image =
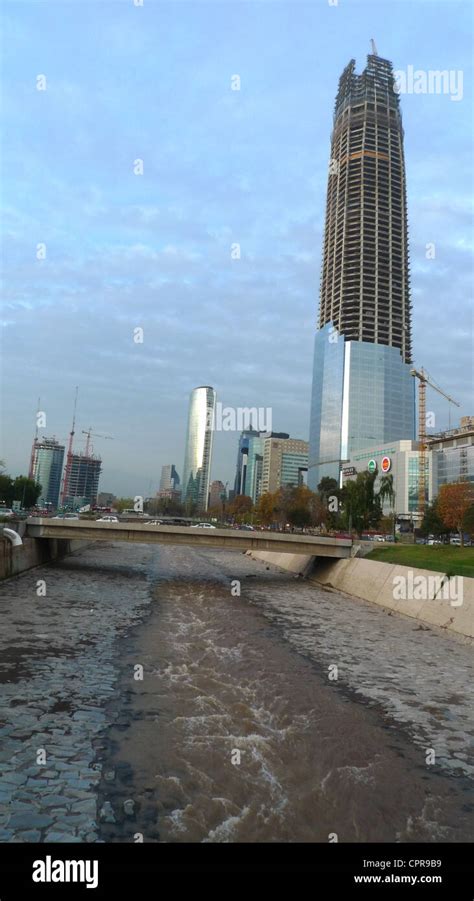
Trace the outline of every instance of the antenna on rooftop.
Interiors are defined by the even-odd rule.
[[[375,42],[373,38],[370,39],[372,51],[372,55],[378,56],[377,48]]]

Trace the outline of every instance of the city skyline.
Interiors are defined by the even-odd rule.
[[[223,405],[273,408],[273,428],[307,441],[311,380],[312,340],[319,274],[334,86],[346,61],[356,54],[360,70],[374,34],[380,54],[393,60],[395,69],[464,69],[464,97],[455,103],[446,95],[403,95],[414,311],[413,358],[462,404],[459,415],[470,413],[469,257],[467,196],[470,183],[470,128],[466,108],[471,101],[468,10],[438,3],[436,22],[426,21],[426,4],[393,4],[386,10],[359,3],[357,20],[343,9],[298,7],[302,14],[293,22],[290,6],[247,6],[236,11],[203,4],[187,6],[193,27],[184,33],[168,8],[103,5],[87,24],[73,3],[60,24],[53,11],[21,3],[21,16],[6,3],[5,128],[10,137],[3,156],[11,178],[5,193],[6,213],[3,396],[4,463],[12,475],[27,472],[38,393],[48,417],[44,433],[65,442],[70,428],[74,386],[79,383],[78,430],[90,426],[116,437],[113,443],[96,447],[104,462],[100,488],[127,496],[157,491],[161,466],[169,460],[181,461],[185,439],[187,397],[194,384],[213,384]],[[237,433],[216,434],[211,479],[234,482]],[[427,406],[437,413],[437,429],[448,425],[447,404],[432,395]],[[107,64],[101,62],[97,35],[108,42]],[[45,72],[48,90],[36,91],[36,76]],[[144,175],[133,175],[133,161],[144,160]],[[241,244],[241,260],[231,258],[231,244]],[[164,34],[159,55],[150,52],[155,39]],[[36,248],[44,241],[47,258],[36,260]],[[234,73],[241,75],[240,91],[230,90]],[[144,329],[143,344],[133,342],[135,328]],[[425,257],[428,243],[436,245],[436,259]],[[251,26],[256,38],[249,48],[245,35]],[[20,342],[22,378],[16,379]],[[167,122],[158,126],[160,109],[166,110]],[[456,39],[444,46],[447,29]]]

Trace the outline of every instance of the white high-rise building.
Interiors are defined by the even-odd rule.
[[[189,407],[187,432],[182,484],[182,499],[184,504],[188,506],[195,505],[197,510],[207,511],[211,468],[213,437],[213,425],[216,401],[216,392],[211,386],[199,386],[191,392]]]

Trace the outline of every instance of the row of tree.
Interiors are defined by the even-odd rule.
[[[395,494],[393,484],[393,476],[389,474],[381,477],[377,489],[375,485],[376,474],[361,472],[354,479],[348,480],[341,489],[333,478],[325,478],[319,483],[317,493],[310,491],[306,486],[282,488],[275,492],[263,494],[254,506],[250,497],[240,495],[228,504],[226,512],[236,521],[279,526],[289,524],[294,527],[314,527],[326,530],[339,530],[354,531],[358,534],[382,527],[385,532],[395,530]],[[457,530],[463,544],[463,532],[474,536],[474,487],[468,482],[458,482],[441,486],[438,498],[428,507],[420,530],[423,535],[432,534],[436,536],[447,535]],[[384,517],[383,510],[387,503],[391,512]]]
[[[342,490],[335,479],[323,478],[319,484],[317,493],[311,491],[305,486],[281,488],[275,492],[262,494],[255,506],[249,497],[240,495],[227,505],[227,513],[240,522],[253,522],[264,525],[282,526],[288,524],[295,527],[317,527],[330,530],[339,529],[354,530],[359,534],[364,530],[378,527],[383,517],[382,511],[384,500],[388,499],[392,507],[394,503],[393,479],[391,475],[382,477],[378,490],[375,489],[375,475],[366,472],[358,474],[354,480],[347,481]]]
[[[10,509],[14,501],[19,501],[23,509],[28,509],[36,504],[42,489],[41,485],[25,476],[19,476],[14,479],[2,472],[0,475],[0,502]]]
[[[463,481],[454,483],[448,483],[441,486],[437,498],[427,507],[420,531],[423,536],[430,535],[441,538],[446,538],[453,530],[458,532],[462,546],[464,542],[464,533],[474,537],[474,486],[468,482]]]

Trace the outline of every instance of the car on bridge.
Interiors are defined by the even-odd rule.
[[[54,520],[62,519],[63,520],[80,520],[80,516],[76,513],[67,513],[63,514],[58,514],[51,518]]]
[[[96,522],[107,522],[118,523],[119,521],[118,517],[111,515],[106,515],[96,520]]]
[[[210,523],[199,523],[191,526],[191,528],[199,528],[214,529],[217,527]]]

